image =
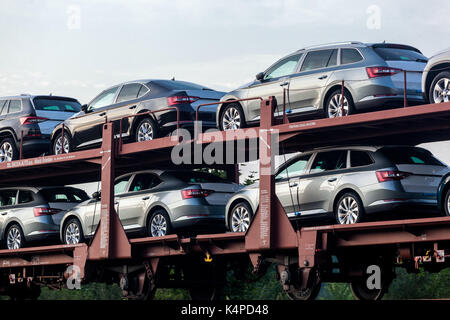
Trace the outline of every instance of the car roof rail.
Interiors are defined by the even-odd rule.
[[[330,46],[337,45],[354,44],[363,44],[363,42],[357,41],[344,41],[342,42],[334,42],[317,45],[310,46],[300,49],[301,50],[311,49],[314,48],[318,48]]]

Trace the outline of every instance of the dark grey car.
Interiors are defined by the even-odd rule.
[[[419,147],[401,146],[370,147],[364,146],[348,146],[350,147],[327,148],[303,153],[289,160],[278,169],[275,175],[276,193],[289,218],[294,219],[320,217],[334,217],[339,224],[350,224],[359,222],[367,214],[417,208],[427,209],[431,212],[437,211],[437,190],[443,176],[449,172],[449,168],[437,159],[428,151]],[[246,231],[253,215],[259,204],[259,189],[257,183],[240,191],[229,200],[226,210],[226,224],[231,231]]]
[[[11,187],[11,188],[0,188],[0,239],[8,249],[18,249],[23,247],[27,242],[38,241],[49,239],[57,240],[59,235],[59,225],[66,209],[68,210],[89,198],[85,192],[77,188],[65,187]]]
[[[193,171],[167,171],[151,170],[127,174],[116,178],[114,187],[115,197],[115,208],[125,230],[129,235],[164,236],[176,229],[185,229],[203,231],[212,228],[224,229],[224,223],[225,207],[229,198],[236,192],[242,188],[238,185],[222,179],[215,175],[203,172]],[[93,236],[97,228],[100,218],[100,202],[98,197],[91,199],[75,207],[65,215],[61,224],[61,239],[63,243],[72,244],[82,242],[84,238]]]
[[[260,100],[236,102],[226,102],[232,100],[259,97],[265,98],[275,96],[279,105],[282,105],[285,93],[287,114],[292,117],[308,114],[317,114],[332,118],[351,114],[357,111],[371,110],[386,107],[403,105],[404,81],[402,70],[413,71],[407,75],[407,97],[409,104],[423,103],[421,84],[421,74],[428,59],[419,50],[410,46],[384,43],[370,44],[352,42],[350,43],[318,46],[299,50],[279,60],[265,71],[258,74],[256,80],[233,91],[228,93],[221,99],[222,103],[217,110],[216,120],[219,128],[225,130],[241,128],[247,125],[259,122],[260,112]],[[342,96],[341,91],[342,80],[345,80],[343,109],[341,105]],[[274,115],[281,116],[282,110],[280,106]]]
[[[188,82],[171,80],[138,80],[117,85],[103,91],[87,105],[83,105],[82,111],[64,122],[65,130],[64,140],[62,133],[62,125],[58,126],[54,131],[52,136],[53,154],[61,154],[63,140],[65,153],[78,149],[90,148],[100,144],[102,139],[102,127],[106,120],[114,122],[116,135],[118,135],[121,127],[124,140],[139,141],[146,141],[169,134],[177,127],[177,112],[175,108],[179,110],[179,119],[182,127],[193,128],[197,106],[201,104],[219,101],[224,93],[213,90],[203,86]],[[199,120],[203,122],[204,127],[215,127],[215,117],[217,106],[201,107]],[[150,111],[159,111],[152,114],[144,114]]]
[[[67,97],[47,96],[21,95],[20,96],[0,97],[0,162],[15,160],[19,158],[20,146],[22,144],[23,157],[37,156],[50,152],[51,136],[54,128],[63,121],[81,110],[81,104],[75,99]]]

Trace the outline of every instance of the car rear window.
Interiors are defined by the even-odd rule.
[[[203,86],[188,82],[171,80],[157,80],[159,81],[154,81],[158,84],[169,90],[212,90],[208,88]]]
[[[341,49],[341,64],[344,64],[355,63],[363,60],[363,58],[359,52],[355,49],[343,48],[345,49]]]
[[[386,148],[382,149],[382,153],[392,162],[395,164],[408,164],[427,165],[446,166],[435,158],[433,156],[430,152],[421,149],[415,148]]]
[[[51,111],[73,112],[74,113],[81,111],[81,106],[79,102],[72,100],[57,99],[45,98],[34,98],[33,101],[36,110]]]
[[[171,172],[170,174],[174,177],[186,183],[223,183],[230,182],[216,175],[204,172],[192,171],[194,172],[185,172],[182,171],[178,172]]]
[[[47,188],[40,191],[41,194],[47,202],[68,202],[79,203],[89,199],[88,195],[83,191],[79,189],[71,188]]]
[[[379,48],[375,47],[374,50],[383,60],[388,61],[408,61],[427,62],[428,59],[420,53],[412,50],[396,48]]]

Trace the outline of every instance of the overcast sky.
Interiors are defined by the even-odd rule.
[[[0,0],[0,38],[2,42],[0,57],[0,95],[12,95],[22,93],[63,95],[77,97],[81,103],[86,103],[107,86],[125,81],[142,78],[174,78],[195,82],[217,89],[228,91],[253,79],[255,74],[264,69],[281,57],[303,47],[322,43],[351,40],[370,42],[382,41],[403,43],[418,47],[427,57],[449,47],[450,1],[396,0],[365,1],[361,0],[333,1],[329,0],[312,1],[223,0],[130,0],[126,1],[110,0]],[[441,143],[431,148],[440,158],[450,163],[450,157]]]

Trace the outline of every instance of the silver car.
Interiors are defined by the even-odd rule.
[[[12,187],[12,188],[0,188],[0,239],[7,249],[18,249],[24,247],[27,242],[41,241],[49,239],[59,240],[59,225],[66,209],[68,210],[89,198],[85,192],[79,189],[68,187]]]
[[[116,178],[114,186],[115,200],[115,207],[124,228],[128,235],[161,236],[169,234],[176,229],[187,228],[191,231],[195,229],[208,227],[224,229],[225,206],[233,194],[242,188],[239,185],[225,180],[213,174],[197,171],[167,171],[151,170],[126,174]],[[75,244],[93,236],[99,223],[100,217],[100,203],[99,194],[94,194],[92,199],[80,204],[67,213],[62,220],[60,234],[62,242],[68,244]]]
[[[257,74],[256,80],[237,89],[223,96],[216,115],[217,126],[222,130],[238,129],[260,121],[260,100],[233,102],[228,101],[247,98],[275,96],[279,105],[282,105],[285,92],[286,96],[286,113],[291,117],[309,114],[317,114],[332,118],[377,108],[403,105],[404,85],[404,76],[402,70],[413,71],[407,74],[407,98],[410,105],[423,103],[421,84],[421,74],[428,59],[417,49],[410,46],[384,43],[368,44],[357,42],[318,46],[299,50],[279,60],[265,71]],[[345,80],[343,108],[341,106],[341,80]],[[279,107],[275,115],[281,117],[283,108]]]
[[[431,103],[438,103],[450,101],[450,48],[437,54],[429,59],[422,76],[422,89],[426,100]]]
[[[360,147],[352,146],[350,147],[328,148],[303,153],[289,160],[278,169],[275,175],[276,193],[289,218],[293,219],[334,217],[339,224],[351,224],[359,222],[367,215],[399,209],[430,209],[430,212],[437,210],[437,189],[443,175],[449,171],[448,167],[437,159],[427,150],[417,147],[404,146]],[[243,189],[230,199],[226,208],[226,225],[233,233],[246,231],[259,203],[258,184]]]

